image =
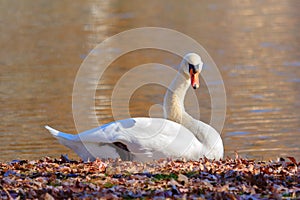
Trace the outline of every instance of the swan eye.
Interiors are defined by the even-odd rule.
[[[198,72],[199,72],[200,68],[200,65],[199,64],[195,65],[189,63],[188,66],[189,64],[189,73],[192,69],[194,74]]]

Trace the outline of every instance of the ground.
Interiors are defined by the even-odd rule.
[[[98,160],[91,162],[73,161],[62,155],[61,158],[57,159],[46,157],[42,159],[33,161],[23,160],[18,160],[7,163],[0,163],[0,199],[33,199],[37,198],[42,199],[111,199],[130,199],[134,198],[143,199],[148,199],[156,197],[158,199],[179,199],[186,198],[221,199],[300,199],[300,164],[293,157],[282,158],[277,161],[257,161],[244,159],[237,156],[235,159],[229,158],[222,160],[215,160],[201,159],[198,161],[190,161],[166,159],[145,163],[116,160]]]

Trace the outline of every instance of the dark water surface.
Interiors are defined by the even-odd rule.
[[[300,160],[300,21],[300,0],[224,1],[163,1],[78,1],[15,1],[5,0],[0,2],[0,43],[1,47],[0,56],[0,117],[0,162],[15,159],[35,159],[44,156],[58,156],[62,153],[67,153],[72,157],[77,158],[72,152],[58,143],[43,127],[46,123],[65,132],[76,133],[72,112],[72,90],[76,74],[84,58],[98,43],[119,32],[138,27],[151,26],[170,28],[188,35],[198,41],[207,50],[218,66],[225,84],[227,95],[227,113],[225,126],[222,132],[226,155],[232,156],[235,150],[245,157],[259,159],[274,159],[280,156],[293,156]],[[99,82],[95,100],[95,106],[99,122],[103,124],[113,120],[110,99],[114,85],[122,75],[135,66],[146,63],[155,62],[174,66],[179,63],[179,58],[166,52],[154,50],[141,50],[126,54],[114,62]],[[131,116],[149,116],[153,110],[161,108],[152,106],[162,102],[165,88],[154,84],[141,87],[132,95],[129,104]],[[197,95],[201,112],[201,120],[209,123],[211,107],[210,97],[205,83],[201,80],[201,87]],[[187,110],[193,114],[194,108],[187,102]],[[124,104],[120,108],[128,106]]]

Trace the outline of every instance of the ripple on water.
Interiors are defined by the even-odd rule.
[[[273,112],[277,112],[281,109],[277,108],[272,108],[274,109],[255,109],[250,111],[250,112],[255,113],[266,113]]]
[[[284,62],[283,65],[286,66],[299,67],[300,67],[300,61],[292,61],[290,62]]]
[[[230,132],[226,133],[226,136],[234,136],[245,135],[250,134],[250,132],[244,131],[233,131],[235,132]]]

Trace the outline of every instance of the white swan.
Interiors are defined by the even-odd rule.
[[[165,116],[169,119],[155,118],[131,118],[117,121],[106,124],[94,129],[89,130],[76,135],[60,132],[48,126],[45,126],[53,136],[57,138],[60,143],[68,147],[78,154],[84,161],[89,160],[93,160],[98,157],[101,158],[120,158],[128,160],[148,161],[150,160],[169,157],[176,158],[182,158],[196,160],[204,156],[211,159],[219,159],[223,157],[224,150],[222,140],[218,132],[210,126],[191,117],[184,109],[184,99],[186,92],[190,85],[195,89],[199,87],[199,73],[201,72],[203,64],[199,55],[192,53],[185,55],[180,65],[178,73],[166,93],[164,101],[164,106]]]

